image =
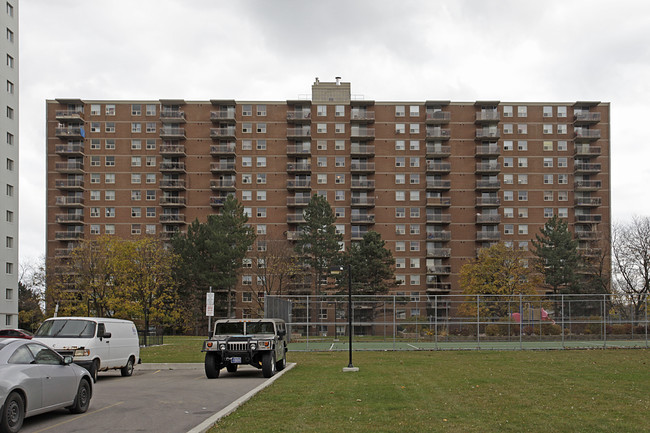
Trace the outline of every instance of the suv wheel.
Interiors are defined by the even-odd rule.
[[[276,372],[276,368],[275,353],[271,351],[264,354],[262,360],[262,370],[264,378],[269,378],[273,376]]]
[[[282,359],[276,362],[276,370],[278,371],[282,371],[286,366],[286,354]]]
[[[218,367],[218,363],[220,362],[218,354],[210,352],[206,352],[205,361],[204,363],[206,376],[210,379],[218,378],[220,369]]]

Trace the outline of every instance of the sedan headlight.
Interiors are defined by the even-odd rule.
[[[74,352],[74,357],[79,357],[90,356],[90,350],[88,349],[76,349]]]

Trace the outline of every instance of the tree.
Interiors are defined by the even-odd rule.
[[[485,315],[505,317],[508,313],[508,303],[517,300],[519,295],[531,295],[535,294],[540,281],[539,275],[526,265],[526,258],[523,252],[506,246],[502,243],[498,243],[480,250],[478,258],[462,266],[460,273],[460,284],[463,289],[463,293],[469,295],[481,295],[481,315]],[[461,311],[469,315],[476,315],[476,304],[472,302],[467,302],[460,307]]]
[[[580,279],[577,271],[583,267],[583,260],[577,249],[578,243],[569,231],[567,222],[555,215],[545,223],[533,241],[533,253],[537,256],[536,263],[539,270],[543,274],[546,285],[550,287],[554,294],[577,292]]]
[[[232,196],[228,196],[220,214],[208,216],[207,221],[201,224],[197,219],[189,226],[186,234],[178,234],[172,240],[172,248],[179,258],[175,267],[176,278],[181,281],[183,300],[198,332],[198,323],[203,319],[204,295],[210,286],[222,297],[216,299],[225,315],[230,318],[232,314],[232,291],[237,283],[238,273],[242,266],[242,261],[255,238],[252,228],[247,226],[247,217],[241,204]]]
[[[650,293],[650,217],[634,217],[631,223],[614,225],[612,244],[613,268],[613,283],[616,290],[628,296],[629,300],[634,307],[634,314],[637,319],[647,306],[647,300]]]
[[[350,269],[353,294],[370,295],[386,294],[392,288],[396,286],[396,282],[393,268],[395,261],[390,250],[385,247],[385,242],[379,233],[374,231],[367,231],[360,242],[352,244],[344,258],[344,264],[342,272],[338,277],[338,284],[342,292],[348,293],[348,273]]]
[[[335,217],[331,207],[325,198],[314,194],[304,212],[305,223],[301,228],[301,233],[295,245],[295,251],[311,269],[315,280],[315,293],[321,295],[322,279],[328,275],[331,267],[339,265],[340,259],[340,243],[343,239],[342,235],[337,233],[334,225]]]
[[[41,306],[45,284],[45,270],[44,261],[37,265],[29,264],[21,264],[20,276],[18,286],[18,307],[19,311],[18,328],[35,331],[44,319],[44,315]]]

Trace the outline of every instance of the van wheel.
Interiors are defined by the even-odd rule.
[[[207,352],[205,358],[204,364],[206,376],[210,379],[218,378],[220,369],[218,365],[220,361],[219,357],[217,353]]]
[[[89,371],[94,383],[96,383],[97,382],[99,366],[100,366],[99,362],[96,358],[93,362]]]
[[[25,411],[25,407],[23,399],[18,393],[12,392],[5,401],[2,410],[0,422],[0,427],[3,432],[16,433],[21,429],[24,419]]]
[[[84,413],[87,411],[90,404],[91,394],[91,388],[89,383],[86,379],[82,379],[80,382],[77,394],[73,405],[69,409],[71,413],[76,414]]]
[[[128,377],[132,375],[134,368],[134,358],[132,357],[131,356],[127,362],[126,366],[125,366],[120,369],[122,377]]]

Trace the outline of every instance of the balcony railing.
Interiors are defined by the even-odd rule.
[[[580,112],[575,114],[575,123],[596,123],[600,122],[601,118],[601,113],[595,112]]]
[[[213,138],[234,138],[236,135],[236,128],[233,126],[227,126],[229,127],[211,128],[210,131],[210,137]]]
[[[63,224],[74,224],[83,223],[84,219],[84,218],[83,214],[57,214],[55,218],[56,223]]]
[[[354,240],[359,240],[363,239],[364,235],[369,231],[367,230],[351,230],[351,238]]]
[[[451,198],[447,197],[427,197],[426,200],[426,206],[431,207],[449,207],[451,204]]]
[[[588,140],[596,140],[601,138],[601,131],[599,130],[594,130],[586,129],[582,128],[584,129],[577,129],[575,130],[575,134],[576,138]]]
[[[287,120],[290,121],[307,121],[311,119],[311,111],[308,111],[304,110],[302,111],[288,111],[287,114]]]
[[[450,189],[451,185],[451,181],[449,180],[427,180],[426,183],[426,188],[429,189],[439,189],[446,190]]]
[[[84,185],[84,179],[62,179],[55,181],[55,187],[59,189],[72,189],[74,190],[83,189]]]
[[[61,128],[55,128],[55,136],[62,138],[83,138],[85,135],[85,133],[82,133],[83,127],[63,127]]]
[[[427,255],[428,257],[439,258],[447,258],[451,256],[451,248],[427,248]]]
[[[440,157],[442,158],[451,156],[451,146],[436,146],[432,144],[427,144],[426,149],[426,155],[430,157]]]
[[[297,231],[288,231],[286,232],[287,240],[291,241],[295,241],[299,239],[301,233]]]
[[[185,129],[183,128],[177,128],[163,127],[161,128],[160,129],[160,137],[163,138],[177,138],[184,139],[186,138],[185,133]]]
[[[477,180],[476,183],[476,189],[499,189],[500,187],[500,181],[498,180]]]
[[[186,198],[184,197],[166,197],[164,196],[160,198],[160,202],[159,202],[161,206],[185,206],[186,204]]]
[[[224,205],[226,201],[228,196],[226,195],[224,196],[211,196],[210,199],[210,205],[213,207],[220,207]]]
[[[500,116],[498,112],[499,111],[484,111],[480,112],[476,113],[475,123],[490,122],[497,122],[500,120]]]
[[[447,163],[437,162],[427,161],[426,164],[426,169],[428,172],[441,173],[449,173],[451,170],[451,163]]]
[[[60,121],[84,121],[84,115],[83,111],[77,110],[57,110],[55,114],[56,119]]]
[[[350,151],[351,155],[374,155],[375,153],[375,146],[373,145],[363,145],[353,144],[351,145],[351,149]]]
[[[449,214],[427,214],[426,217],[426,222],[428,223],[447,224],[451,223],[451,215]]]
[[[62,145],[55,145],[55,153],[62,155],[83,155],[84,151],[84,144],[64,144]]]
[[[184,189],[186,185],[186,183],[184,179],[162,179],[159,183],[161,189]]]
[[[306,222],[305,218],[303,214],[287,214],[287,223],[293,224],[300,223],[304,223]]]
[[[602,215],[598,214],[590,214],[586,215],[575,215],[575,219],[576,223],[600,223],[602,220]]]
[[[287,137],[290,138],[299,138],[310,137],[311,135],[311,130],[308,126],[303,128],[287,128]]]
[[[593,231],[587,230],[577,230],[576,229],[575,234],[576,239],[581,240],[596,240],[600,239],[600,235],[601,236],[599,232],[594,230]]]
[[[602,198],[600,197],[575,197],[574,201],[576,206],[589,206],[587,207],[601,206],[602,202]]]
[[[360,189],[374,189],[375,187],[375,180],[364,180],[352,179],[351,182],[351,188]]]
[[[374,206],[375,204],[375,198],[373,197],[352,197],[351,200],[351,205],[354,206]]]
[[[375,222],[375,215],[357,215],[353,214],[352,216],[351,214],[351,223],[360,224],[374,224]]]
[[[185,221],[185,215],[183,214],[161,214],[160,217],[160,223],[164,223],[168,224],[173,223],[184,223]]]
[[[501,218],[500,215],[487,215],[477,214],[476,217],[476,223],[479,224],[496,224],[500,223]]]
[[[185,122],[185,114],[183,111],[162,109],[160,112],[160,120],[163,122],[175,122],[180,123]]]
[[[581,181],[576,181],[574,184],[574,188],[577,190],[587,191],[588,190],[597,190],[601,188],[602,188],[602,181],[600,180],[585,180]]]
[[[498,130],[492,130],[485,128],[486,129],[480,128],[482,129],[477,129],[476,132],[475,138],[479,140],[496,139],[500,138],[500,134]]]
[[[426,124],[445,124],[449,122],[451,118],[451,113],[447,111],[438,111],[434,112],[426,112]]]
[[[601,164],[599,163],[575,163],[574,166],[574,170],[575,172],[579,172],[596,173],[601,171]]]
[[[159,166],[159,170],[162,171],[180,172],[184,172],[185,170],[185,163],[181,162],[161,162]]]
[[[287,206],[304,206],[308,205],[311,199],[311,197],[287,197]]]
[[[496,241],[500,240],[500,232],[494,231],[487,232],[479,231],[476,235],[476,240],[479,241]]]
[[[185,146],[181,145],[161,145],[160,147],[160,151],[161,155],[185,155]]]
[[[234,171],[236,167],[236,166],[235,162],[214,162],[210,164],[210,170],[214,172],[218,172],[222,171],[227,172]]]
[[[287,163],[287,171],[290,172],[307,172],[311,171],[311,164],[309,163]]]
[[[597,146],[576,146],[575,149],[575,153],[573,153],[577,156],[599,156],[601,153],[601,147]]]
[[[444,231],[429,231],[426,233],[427,241],[434,241],[443,242],[450,241],[451,239],[451,233],[450,231],[446,231],[442,230]]]
[[[84,202],[84,198],[82,197],[73,197],[63,196],[60,196],[56,197],[56,205],[59,206],[83,206]]]
[[[290,155],[310,155],[311,153],[311,146],[309,145],[305,145],[301,144],[299,145],[287,145],[287,154]]]
[[[210,148],[210,153],[213,155],[230,154],[234,154],[236,151],[236,144],[234,143],[228,143],[230,144],[225,144],[211,145]]]
[[[351,162],[350,167],[351,171],[361,171],[363,172],[368,171],[375,171],[375,163],[373,162]]]
[[[307,189],[311,188],[311,180],[287,180],[287,188],[290,189]]]
[[[475,172],[478,173],[487,173],[496,172],[500,171],[501,167],[500,163],[494,162],[480,162],[482,163],[477,163],[476,166]]]
[[[477,197],[476,200],[476,206],[499,206],[500,204],[500,199],[497,197]]]
[[[59,172],[68,173],[82,172],[84,168],[84,162],[76,161],[74,162],[61,162],[55,163],[55,170]]]
[[[499,146],[493,145],[478,145],[480,146],[476,146],[476,156],[497,156],[501,154]]]
[[[371,111],[359,112],[352,111],[350,118],[351,121],[364,122],[371,122],[375,120],[375,112]]]
[[[55,238],[56,240],[65,241],[69,241],[82,239],[84,237],[84,233],[81,231],[60,231],[55,233]]]
[[[438,275],[447,275],[451,274],[451,266],[447,265],[440,265],[436,266],[427,266],[426,269],[427,270],[427,274]]]
[[[235,121],[236,119],[236,114],[234,108],[233,110],[219,111],[211,111],[210,117],[212,121],[216,122],[225,121]]]
[[[350,134],[351,138],[356,138],[360,139],[367,138],[374,138],[375,136],[375,129],[373,128],[355,128],[353,127]]]
[[[445,129],[435,127],[437,128],[427,128],[426,131],[426,138],[431,139],[447,140],[450,139],[451,135],[450,129]]]
[[[433,281],[427,281],[426,285],[427,289],[426,290],[428,294],[433,295],[446,294],[451,291],[451,283],[445,283]]]
[[[210,185],[211,189],[235,189],[236,187],[236,180],[234,179],[215,179],[210,181]]]

